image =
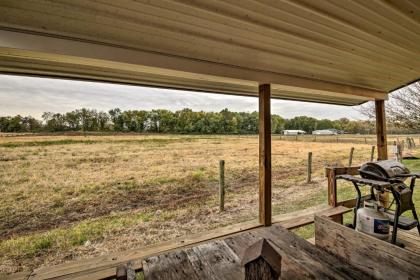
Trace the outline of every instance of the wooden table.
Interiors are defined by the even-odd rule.
[[[281,266],[281,279],[369,279],[368,275],[353,267],[341,262],[334,256],[320,249],[278,225],[273,225],[269,227],[255,229],[220,240],[213,241],[187,248],[148,258],[143,261],[143,267],[145,279],[171,279],[175,280],[198,279],[244,279],[244,268],[240,263],[246,249],[256,242],[262,239],[269,240],[282,257]]]

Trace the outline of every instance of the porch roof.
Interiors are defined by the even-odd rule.
[[[420,78],[420,2],[405,0],[375,1],[313,1],[309,0],[291,1],[263,1],[245,0],[238,2],[234,0],[218,1],[197,0],[161,1],[100,0],[96,1],[73,0],[51,1],[21,1],[5,0],[0,2],[0,71],[4,73],[14,73],[97,80],[184,89],[256,96],[258,83],[272,83],[272,98],[278,98],[348,105],[359,104],[369,100],[387,98],[387,93]]]

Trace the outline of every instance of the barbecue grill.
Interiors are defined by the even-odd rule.
[[[356,225],[356,215],[357,211],[361,206],[361,201],[368,199],[376,199],[375,193],[381,193],[388,192],[392,193],[393,201],[386,207],[385,212],[388,216],[393,227],[391,242],[396,245],[397,229],[410,230],[416,226],[420,235],[420,226],[418,218],[412,198],[417,177],[420,178],[420,174],[411,173],[402,163],[391,160],[382,160],[384,161],[369,162],[361,166],[359,173],[362,178],[348,175],[343,175],[337,176],[337,179],[344,179],[352,182],[357,192],[355,212],[353,223],[354,229]],[[370,186],[370,195],[366,197],[362,197],[360,189],[363,186]],[[412,210],[413,219],[401,216],[404,212]],[[390,210],[395,203],[395,210]],[[407,179],[409,179],[409,185],[406,184]]]
[[[361,166],[359,172],[362,178],[383,181],[394,181],[398,180],[400,181],[406,179],[410,172],[402,163],[396,161],[390,160],[382,160],[384,161],[369,162]]]

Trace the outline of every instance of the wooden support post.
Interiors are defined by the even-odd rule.
[[[351,147],[351,148],[349,156],[349,165],[347,166],[352,166],[353,157],[354,151],[354,147]]]
[[[376,120],[376,124],[377,144],[377,148],[378,160],[384,160],[388,159],[387,144],[386,126],[385,109],[385,104],[384,100],[376,100],[375,102]]]
[[[307,183],[310,183],[311,182],[312,166],[312,152],[309,152],[308,154],[307,171]]]
[[[270,84],[261,84],[259,87],[259,222],[265,226],[270,226],[272,221],[271,220],[272,213],[271,212],[271,197],[272,193],[271,186],[271,134],[271,114],[270,110],[271,96],[271,88]]]
[[[335,168],[332,167],[330,168],[327,167],[326,170],[327,181],[328,187],[328,205],[335,207],[337,206],[337,188],[336,183],[337,183],[336,179]]]
[[[224,160],[220,160],[219,163],[219,204],[219,209],[221,212],[224,211],[224,207],[225,191],[225,162]]]
[[[388,159],[387,142],[386,128],[385,105],[385,100],[375,100],[376,123],[377,146],[377,152],[378,160],[384,160]],[[388,207],[389,197],[389,193],[385,193],[379,195],[379,200],[384,207]]]
[[[372,162],[374,160],[375,146],[372,146],[371,148],[371,152],[370,161]]]

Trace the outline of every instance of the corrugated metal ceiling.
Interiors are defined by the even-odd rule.
[[[67,40],[76,40],[134,50],[150,52],[241,69],[278,74],[353,87],[357,90],[367,89],[361,96],[350,96],[295,91],[277,86],[278,97],[331,103],[356,104],[371,99],[375,92],[387,92],[420,78],[420,1],[412,0],[369,1],[363,0],[320,1],[302,0],[287,1],[251,0],[226,0],[222,1],[206,0],[187,1],[103,0],[90,1],[80,0],[28,0],[24,1],[2,0],[0,4],[0,28],[17,31],[35,32],[39,35],[58,36]],[[33,62],[38,55],[28,53],[25,59],[32,60],[32,72],[63,76],[122,81],[147,84],[209,91],[254,94],[259,79],[244,79],[237,82],[215,80],[207,82],[211,75],[187,82],[191,77],[180,77],[173,73],[168,77],[164,73],[154,80],[141,71],[134,70],[116,73],[110,70],[107,75],[103,74],[100,66],[89,74],[89,65],[71,67],[67,64],[43,66]],[[10,52],[10,47],[6,44],[0,54],[4,61],[0,65],[2,72],[12,71],[28,73],[30,65],[19,55],[6,55],[6,50]],[[34,50],[29,45],[25,50],[42,52],[42,48]],[[45,64],[53,58],[45,57],[41,64]],[[211,74],[211,70],[204,70],[199,74]],[[188,70],[167,66],[172,70]]]

